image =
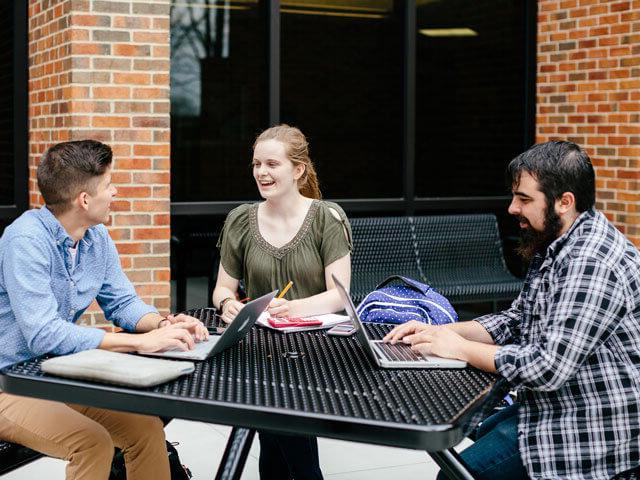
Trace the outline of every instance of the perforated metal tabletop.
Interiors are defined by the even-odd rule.
[[[373,365],[353,337],[332,337],[321,331],[287,334],[256,327],[238,345],[211,359],[198,363],[193,374],[153,388],[135,389],[58,378],[41,373],[39,360],[18,364],[6,370],[2,383],[5,391],[14,393],[134,411],[235,425],[300,432],[428,450],[439,450],[449,447],[462,437],[474,413],[493,406],[495,395],[489,395],[498,377],[470,368],[459,370],[382,370]],[[215,322],[212,310],[204,309],[193,312],[211,327]],[[369,325],[370,333],[381,338],[389,328],[383,325]]]
[[[194,374],[148,389],[136,389],[58,378],[41,373],[39,360],[18,364],[5,370],[0,382],[5,392],[123,410],[259,429],[306,434],[425,450],[431,452],[444,450],[456,445],[484,414],[492,408],[504,392],[504,388],[496,376],[471,368],[459,370],[382,370],[372,364],[354,337],[331,337],[321,330],[286,334],[255,326],[248,336],[236,346],[211,359],[197,363]],[[214,329],[216,321],[212,310],[204,309],[191,312]],[[383,325],[368,325],[369,333],[380,338],[390,327]]]

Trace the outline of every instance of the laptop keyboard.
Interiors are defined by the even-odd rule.
[[[393,345],[379,341],[373,341],[373,342],[387,360],[392,361],[429,361],[422,356],[412,351],[409,345],[402,343],[398,343]]]

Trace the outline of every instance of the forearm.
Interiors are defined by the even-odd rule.
[[[102,341],[97,348],[117,352],[130,352],[139,350],[141,343],[140,335],[136,334],[118,333],[106,333]]]
[[[491,336],[483,326],[475,320],[470,321],[465,321],[447,324],[445,326],[469,341],[492,345],[495,344]]]
[[[226,298],[230,297],[236,299],[236,292],[225,286],[217,286],[214,290],[212,296],[213,304],[216,308],[220,308],[220,303]]]
[[[334,288],[313,296],[302,299],[294,300],[290,301],[290,311],[289,315],[293,317],[302,317],[337,312],[345,309],[337,290]]]
[[[160,322],[166,318],[154,312],[152,312],[142,316],[137,323],[135,328],[136,332],[142,333],[150,331],[158,328]]]
[[[494,358],[497,351],[500,347],[474,341],[466,340],[461,346],[460,359],[475,367],[484,371],[493,373],[497,372]]]

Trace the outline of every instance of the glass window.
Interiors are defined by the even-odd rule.
[[[503,195],[507,193],[504,181],[504,170],[509,160],[525,148],[525,2],[519,0],[417,0],[416,85],[416,195],[420,197],[476,196]]]
[[[264,125],[267,117],[267,102],[266,23],[263,9],[258,0],[192,0],[173,2],[171,12],[171,89],[172,201],[201,201],[242,200],[256,197],[257,193],[251,177],[251,146],[256,135]]]
[[[402,0],[281,0],[281,120],[299,127],[307,136],[311,146],[311,156],[316,165],[323,195],[329,198],[377,198],[402,196],[402,101],[403,63],[402,40]]]
[[[13,75],[14,32],[13,25],[13,1],[1,1],[0,6],[0,205],[13,205],[15,201],[15,170],[13,138],[14,140],[13,111],[14,88]]]

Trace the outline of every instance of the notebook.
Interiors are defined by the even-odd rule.
[[[221,335],[210,335],[208,340],[196,343],[194,350],[183,351],[177,349],[151,353],[143,353],[147,355],[179,359],[200,360],[204,360],[217,354],[222,352],[238,343],[249,331],[274,297],[277,292],[277,290],[256,299],[244,305],[233,321],[226,327]]]
[[[385,343],[381,340],[374,340],[369,338],[366,330],[356,311],[355,307],[347,291],[337,278],[333,276],[334,281],[345,307],[345,309],[356,328],[355,336],[367,354],[375,364],[382,368],[419,368],[423,369],[434,368],[444,369],[445,368],[463,368],[467,366],[466,361],[451,359],[447,359],[435,356],[423,356],[412,351],[409,345],[402,343],[398,343],[393,345]]]

